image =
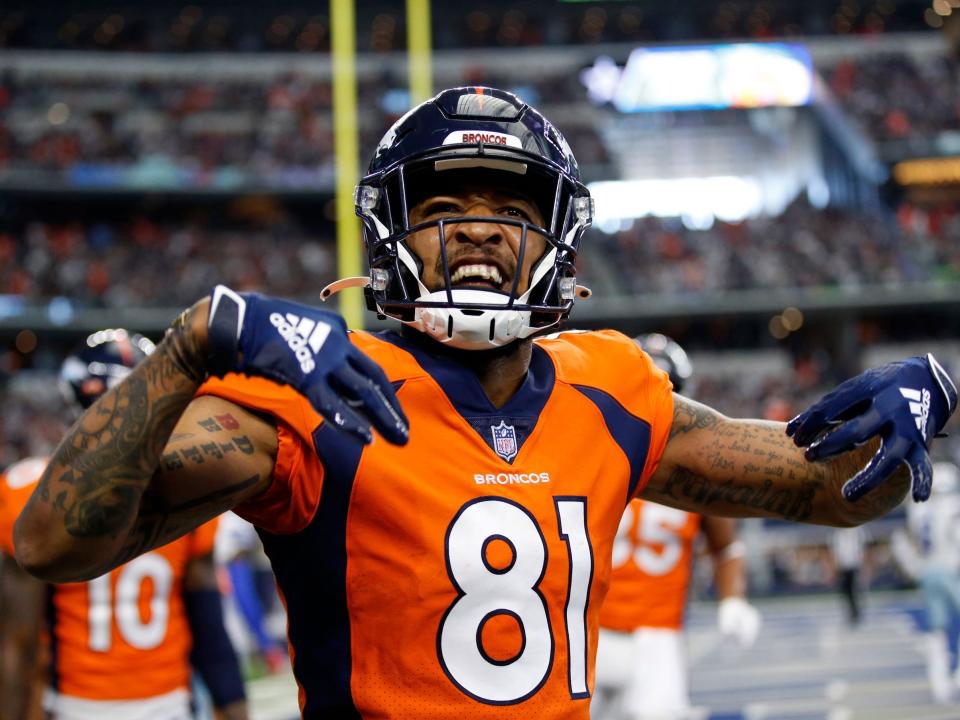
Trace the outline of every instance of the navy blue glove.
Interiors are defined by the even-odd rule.
[[[208,367],[211,374],[220,376],[231,371],[263,376],[291,386],[303,395],[327,422],[367,443],[372,441],[371,424],[390,443],[401,445],[408,441],[408,424],[391,384],[381,368],[351,344],[344,321],[339,315],[301,304],[253,293],[237,293],[219,284],[212,292],[208,324],[210,355]]]
[[[932,468],[928,450],[931,440],[942,428],[957,406],[957,389],[950,377],[932,355],[914,357],[869,370],[843,383],[788,423],[786,431],[798,446],[806,446],[805,456],[809,460],[819,460],[850,450],[879,434],[882,445],[865,467],[843,485],[843,498],[852,501],[858,499],[885,480],[902,461],[911,471],[913,500],[922,501],[929,497],[932,480]]]

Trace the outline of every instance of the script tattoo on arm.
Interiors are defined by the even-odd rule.
[[[700,403],[675,395],[674,419],[665,453],[660,466],[643,494],[644,498],[700,513],[740,517],[763,516],[805,522],[844,525],[860,523],[889,511],[902,500],[909,483],[898,476],[854,504],[843,500],[840,491],[842,484],[865,464],[876,448],[875,442],[826,462],[810,462],[785,434],[783,424],[767,421],[730,419]]]

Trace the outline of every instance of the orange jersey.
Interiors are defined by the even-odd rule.
[[[146,699],[189,687],[191,637],[183,601],[184,574],[189,560],[211,552],[217,521],[212,521],[174,542],[139,557],[90,582],[50,585],[47,613],[51,655],[50,687],[61,695],[98,701]],[[13,556],[13,525],[46,465],[46,458],[31,458],[12,465],[0,479],[0,551]]]
[[[631,631],[641,627],[681,629],[691,573],[694,544],[701,522],[701,516],[665,506],[636,499],[629,504],[623,516],[613,548],[610,587],[600,614],[601,626],[621,631]]]
[[[279,447],[271,488],[234,511],[257,525],[286,606],[292,658],[304,717],[419,718],[459,720],[525,717],[552,720],[588,719],[600,606],[607,587],[613,541],[627,500],[644,486],[658,464],[669,433],[673,409],[670,381],[632,341],[617,332],[563,333],[535,341],[529,371],[522,387],[501,409],[492,406],[476,377],[456,362],[429,352],[430,342],[388,333],[352,333],[352,342],[385,369],[410,420],[410,440],[404,448],[377,439],[367,447],[326,425],[302,396],[270,381],[238,375],[209,381],[201,390],[277,418]]]

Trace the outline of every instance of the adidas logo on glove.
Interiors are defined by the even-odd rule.
[[[930,409],[931,397],[929,390],[925,388],[921,390],[910,388],[900,387],[899,389],[902,396],[907,399],[911,414],[914,416],[915,424],[925,440],[927,439],[927,423]]]
[[[303,373],[308,374],[316,368],[314,357],[320,350],[327,338],[331,330],[331,326],[325,323],[315,321],[307,317],[300,317],[292,313],[282,314],[275,312],[270,314],[269,320],[277,329],[280,335],[294,352]]]

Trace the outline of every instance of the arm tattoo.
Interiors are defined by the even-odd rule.
[[[153,548],[161,546],[177,538],[190,529],[198,526],[218,515],[226,508],[234,505],[236,496],[259,482],[261,477],[256,474],[241,481],[206,494],[175,504],[169,503],[161,497],[147,490],[144,494],[141,502],[138,520],[119,555],[103,568],[105,572]]]
[[[799,486],[777,487],[780,483],[768,477],[759,482],[736,482],[730,479],[720,483],[713,482],[679,466],[672,473],[660,493],[664,497],[676,501],[692,502],[707,511],[713,506],[724,505],[729,513],[731,508],[739,508],[745,516],[758,514],[776,516],[795,521],[807,521],[813,516],[815,494],[823,488],[823,484],[813,480],[800,481]]]
[[[875,441],[848,453],[823,462],[807,461],[785,436],[781,424],[750,420],[732,420],[703,405],[675,395],[674,414],[669,442],[676,442],[677,457],[658,483],[649,484],[643,495],[649,499],[692,511],[718,515],[775,517],[789,520],[833,524],[858,524],[888,512],[902,500],[909,486],[909,474],[901,467],[896,475],[855,503],[844,501],[841,491],[843,484],[865,465],[877,448]]]
[[[705,406],[690,401],[674,393],[674,410],[672,426],[669,435],[669,440],[677,435],[700,429],[714,428],[718,426],[720,418],[717,413]]]
[[[105,395],[72,427],[55,452],[28,504],[47,503],[62,517],[66,531],[77,538],[117,537],[134,523],[142,496],[175,424],[192,398],[198,384],[187,358],[199,351],[184,322],[174,325],[156,351],[131,373],[129,377]]]

